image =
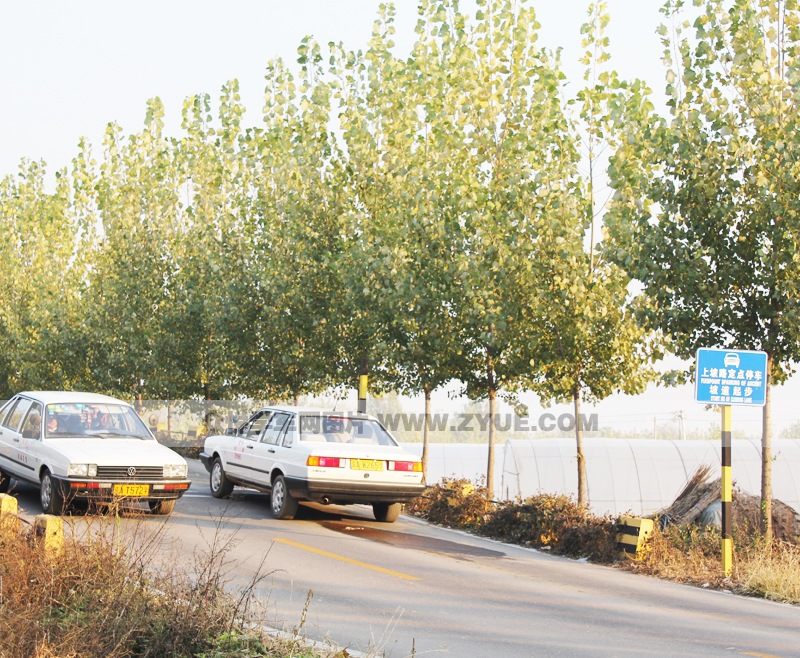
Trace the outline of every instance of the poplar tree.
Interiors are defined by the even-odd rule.
[[[526,338],[535,346],[530,385],[543,401],[569,401],[573,405],[576,441],[578,500],[579,505],[589,505],[581,419],[581,403],[601,400],[616,392],[641,393],[654,375],[649,365],[654,356],[654,346],[649,335],[636,321],[628,296],[629,276],[606,258],[600,244],[603,204],[596,201],[605,167],[604,151],[618,142],[622,124],[626,121],[626,108],[646,102],[646,89],[641,82],[626,83],[613,71],[606,70],[608,41],[605,30],[609,20],[605,3],[590,5],[587,22],[582,28],[586,87],[580,90],[572,103],[579,113],[570,129],[584,148],[582,163],[571,159],[564,166],[575,168],[576,173],[562,200],[560,212],[542,236],[542,251],[536,262],[535,275],[541,283],[540,300],[548,310]]]
[[[431,393],[460,374],[457,360],[463,348],[454,310],[460,292],[456,266],[463,242],[460,205],[454,192],[463,171],[461,149],[465,140],[464,125],[455,120],[461,96],[455,83],[467,47],[463,16],[448,7],[443,21],[440,3],[422,2],[412,55],[404,61],[393,54],[394,13],[391,7],[383,6],[366,54],[339,51],[335,71],[339,79],[340,122],[348,155],[348,187],[352,207],[349,233],[359,237],[350,244],[352,266],[343,271],[354,305],[370,328],[370,363],[380,385],[411,394],[424,394],[423,467],[427,466]]]
[[[650,304],[644,317],[671,337],[678,357],[693,359],[699,346],[762,350],[767,353],[769,385],[783,383],[800,357],[798,310],[800,199],[798,192],[800,149],[797,100],[800,69],[798,54],[800,13],[795,0],[702,0],[689,9],[679,2],[666,2],[662,11],[673,25],[660,28],[669,69],[666,88],[671,116],[664,122],[652,118],[633,123],[613,159],[612,170],[616,192],[611,219],[616,245],[611,257],[642,283]],[[763,412],[762,453],[762,530],[771,538],[771,421],[769,392]]]

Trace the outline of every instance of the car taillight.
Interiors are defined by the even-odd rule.
[[[411,461],[397,462],[390,461],[388,464],[388,469],[397,471],[422,472],[422,462]]]
[[[334,468],[338,468],[343,467],[343,460],[339,458],[315,456],[312,455],[307,458],[307,466],[329,467]]]

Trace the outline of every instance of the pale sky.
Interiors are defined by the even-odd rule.
[[[134,3],[93,0],[13,2],[2,0],[0,4],[0,145],[0,176],[15,171],[21,158],[44,159],[50,171],[68,165],[77,152],[78,139],[84,135],[96,148],[100,146],[106,124],[115,120],[128,133],[142,128],[147,100],[158,95],[165,104],[168,129],[178,134],[183,99],[197,93],[209,93],[215,101],[224,82],[238,78],[250,125],[260,121],[265,63],[275,56],[295,64],[297,47],[304,35],[311,35],[321,44],[339,40],[352,49],[366,48],[380,0],[230,0],[224,3],[205,0],[142,0]],[[644,77],[659,93],[663,89],[659,39],[653,34],[659,22],[659,0],[610,0],[613,65],[624,77]],[[534,3],[540,18],[542,44],[551,48],[562,47],[568,75],[580,84],[580,24],[585,20],[589,0],[540,0]],[[405,55],[413,42],[417,11],[417,0],[398,0],[397,7],[397,51]],[[464,0],[464,9],[474,6],[474,0]]]
[[[178,136],[182,101],[195,93],[209,93],[215,102],[223,83],[237,77],[247,114],[245,125],[255,125],[260,119],[265,63],[276,56],[294,65],[298,46],[305,35],[312,35],[318,42],[341,41],[352,50],[366,47],[380,0],[230,0],[224,3],[205,0],[140,0],[136,2],[30,0],[25,2],[0,1],[0,177],[15,172],[22,158],[45,161],[51,176],[75,157],[79,139],[84,136],[98,150],[106,124],[115,120],[127,134],[142,129],[147,99],[158,96],[165,104],[167,131]],[[664,77],[660,41],[654,32],[661,21],[660,0],[609,0],[612,65],[624,78],[645,78],[661,103]],[[718,418],[694,402],[691,386],[678,389],[658,389],[637,398],[616,396],[596,408],[603,421],[626,427],[634,423],[652,427],[657,422],[669,423],[678,411],[684,411],[687,430],[716,423]],[[539,0],[533,3],[541,22],[540,43],[549,48],[563,48],[564,69],[569,79],[580,85],[580,26],[586,17],[589,0]],[[416,0],[396,1],[398,54],[407,54],[413,41],[417,12]],[[775,391],[774,418],[778,426],[800,419],[794,400],[800,388],[800,381]],[[734,409],[734,421],[758,436],[759,409]],[[474,0],[465,0],[461,7],[471,10]]]

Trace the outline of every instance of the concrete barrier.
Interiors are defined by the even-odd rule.
[[[654,527],[654,523],[652,519],[643,518],[623,515],[619,518],[618,525],[619,530],[617,536],[617,549],[622,557],[628,556],[635,558],[639,555],[648,537],[652,534]]]

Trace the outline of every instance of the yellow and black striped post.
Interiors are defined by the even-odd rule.
[[[366,359],[362,359],[358,382],[358,401],[357,412],[360,414],[366,414],[367,404],[368,376],[368,363]]]
[[[721,492],[722,514],[722,569],[725,576],[730,576],[732,569],[732,502],[731,447],[731,407],[724,404],[721,408]]]

